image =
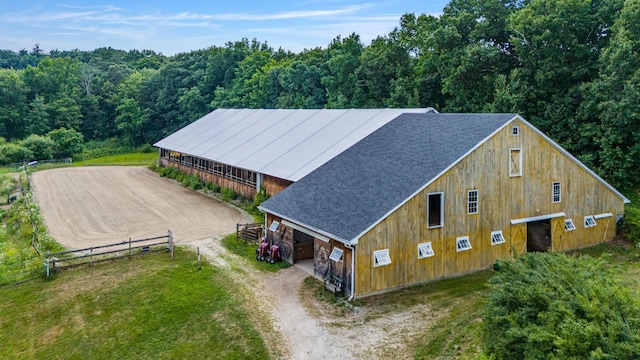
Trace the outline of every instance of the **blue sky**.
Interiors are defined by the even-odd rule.
[[[111,47],[124,50],[137,49],[149,49],[168,55],[215,46],[222,46],[227,42],[254,38],[267,43],[275,49],[281,47],[295,52],[317,47],[325,48],[338,35],[344,37],[356,32],[366,46],[377,36],[386,35],[397,25],[401,16],[406,13],[439,15],[449,0],[373,0],[369,2],[350,0],[286,0],[280,1],[238,0],[216,1],[212,0],[152,1],[117,0],[105,1],[65,1],[3,0],[0,15],[0,49],[29,50],[37,43],[46,52],[52,49],[65,50],[91,50],[101,47]]]

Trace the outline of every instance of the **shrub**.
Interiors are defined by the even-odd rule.
[[[160,173],[160,168],[161,168],[158,163],[158,159],[156,158],[154,158],[149,166],[149,168],[150,170],[155,172]]]
[[[54,155],[57,158],[70,157],[81,152],[84,147],[84,138],[83,134],[73,129],[60,128],[58,129],[52,130],[46,135],[53,140],[56,145]]]
[[[142,153],[153,153],[157,152],[157,149],[150,144],[146,144],[139,146],[137,150]]]
[[[0,196],[4,198],[8,198],[8,197],[17,187],[18,182],[14,177],[7,175],[2,175],[4,176],[0,176]]]
[[[557,253],[529,253],[519,257],[514,261],[499,261],[500,271],[490,281],[492,288],[486,300],[486,307],[483,322],[483,340],[485,351],[499,359],[602,359],[606,358],[619,359],[640,358],[640,306],[627,290],[619,284],[604,260],[587,257],[571,257]]]
[[[225,201],[230,201],[236,199],[237,195],[235,191],[234,190],[229,188],[224,187],[222,188],[221,188],[220,192],[222,196],[222,200]]]
[[[87,141],[84,145],[82,149],[81,156],[88,159],[102,157],[119,154],[135,152],[138,150],[133,147],[125,145],[122,142],[119,138],[109,138],[111,139],[99,140],[93,140]]]
[[[204,186],[207,190],[214,191],[212,192],[219,193],[220,191],[220,186],[214,183],[208,182],[206,182]]]
[[[171,167],[168,172],[167,175],[167,177],[178,180],[178,176],[183,175],[183,174],[179,169]]]
[[[199,176],[195,174],[193,174],[190,176],[189,185],[192,189],[197,190],[202,189],[203,185],[202,179],[201,181],[199,177]]]
[[[0,157],[4,162],[8,164],[13,163],[18,163],[33,160],[33,154],[30,150],[23,146],[13,143],[6,143],[1,145],[0,146]]]
[[[258,206],[269,198],[268,194],[267,194],[265,188],[261,187],[260,191],[255,195],[253,201],[248,210],[251,214],[258,215],[262,212],[258,209]]]
[[[629,206],[625,206],[625,215],[622,221],[620,229],[621,233],[628,239],[633,242],[636,247],[640,247],[640,208],[632,205],[627,205]]]
[[[181,178],[179,180],[176,178],[183,186],[187,186],[189,185],[191,180],[191,176],[188,174],[180,174],[177,176]]]
[[[31,151],[35,160],[48,160],[53,158],[54,151],[57,145],[50,137],[33,134],[20,142],[20,144]]]

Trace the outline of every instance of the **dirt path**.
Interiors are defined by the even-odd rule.
[[[238,283],[248,290],[245,294],[251,303],[260,304],[260,308],[252,315],[260,320],[258,328],[276,358],[299,360],[344,359],[413,359],[413,350],[411,343],[438,320],[447,315],[446,312],[434,312],[428,304],[420,304],[399,308],[392,304],[385,306],[343,307],[317,300],[313,294],[305,290],[301,283],[310,275],[303,270],[295,266],[273,273],[262,273],[249,266],[240,266],[245,260],[231,254],[215,239],[205,239],[189,244],[195,248],[199,248],[201,255],[227,272]]]
[[[246,264],[246,260],[228,252],[220,243],[221,236],[235,231],[236,223],[251,222],[250,218],[231,206],[186,188],[168,179],[162,178],[145,168],[133,167],[84,167],[49,170],[35,173],[32,178],[36,197],[49,230],[58,241],[69,248],[80,248],[113,242],[117,240],[161,235],[170,228],[176,241],[199,250],[203,261],[210,261],[228,274],[238,285],[238,291],[246,300],[250,314],[275,359],[411,359],[412,349],[407,347],[407,343],[420,334],[442,314],[435,315],[427,305],[420,304],[402,309],[338,307],[318,300],[301,286],[308,274],[295,266],[273,273],[265,274]]]

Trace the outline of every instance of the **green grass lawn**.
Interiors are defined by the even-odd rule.
[[[38,279],[19,285],[0,287],[0,352],[0,358],[95,359],[202,359],[208,358],[233,359],[263,359],[269,357],[266,346],[247,314],[245,300],[238,292],[234,283],[220,270],[206,263],[198,270],[196,254],[177,247],[175,261],[166,253],[155,253],[128,260],[120,260],[95,266],[63,271],[51,280]]]
[[[29,167],[29,171],[33,172],[34,171],[50,169],[71,166],[88,166],[113,165],[149,166],[159,155],[155,152],[147,153],[138,152],[136,153],[129,153],[93,158],[74,157],[72,164],[66,164],[62,162],[50,163],[40,162],[35,165]],[[19,171],[15,166],[2,166],[0,169],[0,175],[4,174],[15,173]]]
[[[158,153],[130,153],[106,156],[104,157],[90,159],[74,158],[73,166],[98,165],[138,165],[147,166],[151,164],[153,160],[158,157]]]

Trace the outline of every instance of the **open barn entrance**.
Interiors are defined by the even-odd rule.
[[[294,252],[293,257],[293,262],[295,263],[302,260],[310,259],[314,259],[314,237],[301,231],[294,229],[293,232]]]
[[[550,219],[527,222],[527,252],[546,252],[552,248],[552,238],[551,223]]]

